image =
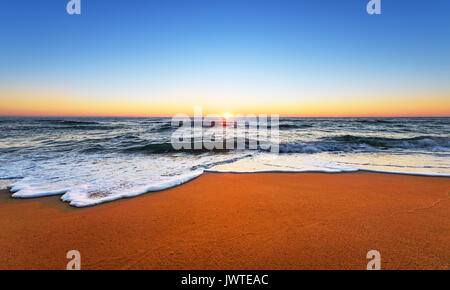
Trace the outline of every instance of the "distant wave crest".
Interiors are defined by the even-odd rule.
[[[348,152],[357,150],[364,151],[399,149],[408,149],[412,150],[417,149],[426,149],[432,151],[450,151],[450,137],[426,136],[421,136],[410,138],[397,138],[375,137],[371,137],[348,135],[341,135],[337,136],[331,136],[323,137],[320,141],[299,143],[288,143],[280,144],[280,153],[314,153],[339,151]]]

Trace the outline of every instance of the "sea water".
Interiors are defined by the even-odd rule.
[[[89,206],[121,198],[134,196],[151,191],[156,191],[179,185],[199,176],[205,172],[351,172],[361,170],[407,174],[438,176],[450,176],[450,118],[279,118],[279,154],[272,153],[259,146],[256,150],[188,150],[180,151],[173,149],[170,140],[175,128],[171,127],[171,118],[25,118],[1,117],[0,122],[0,187],[11,189],[13,197],[34,197],[50,195],[61,195],[62,200],[74,206]]]

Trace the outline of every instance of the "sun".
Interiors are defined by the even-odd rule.
[[[233,114],[229,113],[223,113],[223,117],[227,120],[233,117]]]

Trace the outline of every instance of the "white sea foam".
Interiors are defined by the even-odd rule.
[[[229,173],[245,173],[268,172],[326,172],[330,173],[349,172],[353,172],[362,170],[366,171],[401,174],[431,176],[450,176],[450,169],[449,164],[441,163],[443,159],[429,156],[424,156],[419,159],[406,155],[399,155],[397,156],[380,154],[373,156],[373,154],[356,154],[350,155],[329,154],[325,153],[319,154],[285,154],[278,155],[263,153],[258,153],[249,158],[240,160],[236,162],[223,164],[207,169],[208,172]],[[424,166],[422,162],[426,164],[432,164],[435,166]]]
[[[147,181],[150,183],[146,183],[142,181],[138,184],[134,184],[132,188],[129,188],[117,186],[114,190],[106,191],[96,191],[93,189],[91,184],[82,185],[66,192],[61,198],[62,200],[70,203],[70,205],[79,207],[90,206],[101,203],[116,200],[121,198],[132,197],[149,192],[159,191],[185,183],[199,176],[203,173],[203,169],[196,169],[198,170],[191,171],[184,174],[177,175],[167,179],[155,182],[156,181]]]
[[[136,196],[148,192],[162,190],[176,186],[198,177],[211,162],[225,162],[229,159],[238,158],[242,153],[218,156],[207,153],[200,155],[175,154],[170,156],[158,155],[149,156],[141,155],[123,155],[97,156],[93,155],[73,156],[52,159],[45,162],[37,163],[27,169],[27,175],[9,186],[13,197],[28,198],[55,195],[62,195],[62,200],[68,202],[74,206],[80,207],[89,206],[126,197]],[[29,165],[26,162],[21,164],[18,162],[10,166],[20,167]],[[1,169],[0,173],[5,173]]]
[[[105,202],[138,195],[148,192],[161,190],[182,184],[199,176],[205,171],[214,172],[231,172],[235,173],[254,172],[352,172],[360,170],[436,176],[450,176],[450,170],[442,159],[424,155],[421,159],[413,158],[407,155],[399,155],[394,157],[390,155],[356,154],[351,155],[315,154],[273,154],[265,152],[250,153],[246,152],[234,152],[227,154],[214,154],[206,153],[198,155],[181,154],[163,155],[86,155],[80,156],[68,155],[39,162],[27,161],[17,161],[13,164],[2,164],[1,177],[9,176],[4,167],[11,169],[15,176],[21,172],[27,172],[26,176],[10,185],[13,197],[28,198],[52,195],[62,195],[62,200],[78,207],[90,206]],[[434,164],[434,166],[426,166],[422,164]]]
[[[255,172],[350,172],[359,170],[357,168],[349,166],[344,166],[330,160],[317,155],[285,155],[266,153],[257,153],[250,157],[251,158],[242,159],[232,163],[225,163],[206,170],[212,172],[252,173]]]
[[[16,167],[24,166],[29,168],[16,171],[27,171],[27,176],[11,184],[10,189],[13,193],[12,197],[28,198],[52,195],[62,195],[61,199],[73,206],[79,207],[90,206],[127,197],[132,197],[148,192],[157,191],[173,187],[182,184],[199,176],[205,171],[212,172],[250,173],[257,172],[326,172],[330,173],[345,172],[353,172],[359,170],[437,176],[450,176],[450,169],[444,163],[440,171],[435,160],[428,160],[429,164],[434,161],[435,167],[429,167],[414,163],[408,156],[399,156],[393,161],[391,155],[387,156],[342,155],[320,154],[274,154],[263,152],[248,154],[248,152],[235,152],[231,154],[209,154],[195,155],[183,154],[168,156],[119,155],[105,156],[90,156],[84,159],[69,157],[52,159],[39,163],[35,162],[15,163]]]

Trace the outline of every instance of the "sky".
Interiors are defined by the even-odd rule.
[[[450,0],[381,0],[381,15],[369,15],[366,11],[366,0],[81,0],[81,15],[69,15],[66,11],[67,0],[2,0],[0,11],[0,115],[67,116],[171,116],[176,113],[193,114],[194,106],[201,106],[204,113],[256,114],[261,113],[297,116],[450,116]]]

